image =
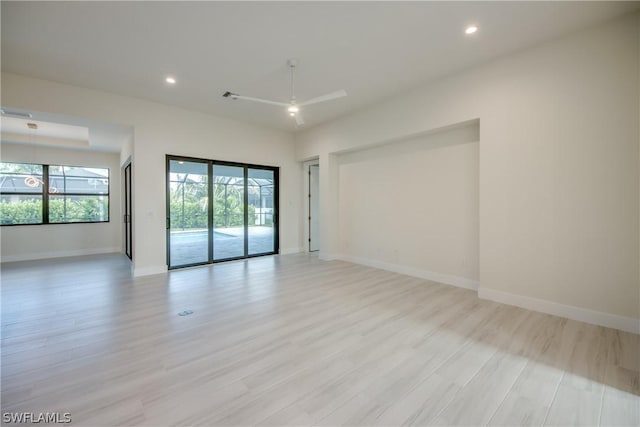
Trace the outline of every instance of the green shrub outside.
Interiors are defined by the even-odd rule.
[[[206,198],[203,203],[192,201],[188,201],[172,200],[170,203],[171,229],[207,228],[208,216]],[[214,202],[214,227],[218,228],[231,227],[240,227],[244,225],[244,213],[241,205],[236,205],[233,203],[229,203],[225,206],[222,200],[218,200],[218,203]],[[255,225],[255,206],[248,206],[248,215],[249,225]]]
[[[0,224],[19,224],[42,223],[42,202],[39,200],[26,200],[18,203],[11,203],[2,201],[0,204]]]
[[[205,185],[186,183],[171,190],[170,199],[170,216],[172,229],[182,229],[207,228],[208,214],[208,199]],[[226,185],[219,183],[214,183],[213,195],[214,199],[213,208],[214,228],[239,227],[244,226],[244,200],[243,193],[237,185]],[[247,208],[248,212],[248,226],[255,225],[255,207],[250,204]]]
[[[67,199],[65,212],[65,201],[62,199],[49,199],[49,221],[52,223],[69,222],[78,222],[101,221],[108,220],[108,202],[107,198],[102,199],[92,198],[85,198],[81,199]],[[12,203],[3,201],[0,205],[0,224],[17,224],[42,223],[42,202],[39,200],[24,200],[17,203]],[[104,212],[104,218],[101,217],[101,211]]]

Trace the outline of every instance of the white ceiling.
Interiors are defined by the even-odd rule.
[[[133,131],[130,126],[51,113],[15,109],[11,108],[6,110],[8,114],[0,116],[0,126],[2,142],[18,143],[34,145],[54,146],[77,149],[87,149],[108,152],[120,152],[123,146],[131,139]],[[13,112],[20,113],[29,113],[31,118],[25,118],[13,116]],[[32,130],[27,127],[26,123],[35,123],[39,126],[37,130]]]
[[[20,2],[2,1],[2,69],[11,72],[143,98],[291,131],[296,131],[294,122],[281,108],[221,98],[222,93],[228,90],[250,96],[287,101],[289,94],[287,58],[299,59],[296,89],[298,99],[306,99],[339,89],[347,90],[349,97],[308,107],[304,111],[305,129],[345,114],[430,80],[557,37],[640,8],[640,2],[265,2]],[[476,23],[481,29],[472,38],[463,34],[464,26]],[[164,84],[164,77],[171,74],[179,81],[174,87]]]
[[[80,126],[29,119],[17,118],[18,117],[3,116],[0,121],[2,133],[8,133],[20,135],[35,136],[42,134],[54,138],[83,141],[88,141],[89,133],[89,129],[84,126]],[[35,129],[31,129],[28,124],[34,124],[38,127]]]

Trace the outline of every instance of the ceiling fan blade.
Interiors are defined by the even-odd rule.
[[[300,126],[304,124],[304,121],[302,116],[300,112],[298,111],[295,115],[295,119],[297,126]]]
[[[301,103],[298,104],[301,106],[305,106],[334,99],[343,97],[347,96],[347,92],[344,90],[340,90],[314,98],[311,99]]]
[[[289,103],[267,100],[259,98],[245,96],[229,92],[226,92],[222,97],[229,97],[233,99],[238,99],[256,102],[272,105],[280,106],[285,107],[289,106]]]

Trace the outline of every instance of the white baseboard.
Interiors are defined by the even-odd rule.
[[[631,318],[563,304],[531,297],[513,294],[491,289],[480,287],[478,291],[479,298],[490,300],[531,310],[592,324],[616,329],[637,334],[640,334],[640,319]]]
[[[137,277],[160,274],[165,274],[169,271],[166,265],[155,265],[157,266],[141,267],[135,267],[134,265],[133,272],[133,277]]]
[[[558,303],[526,296],[507,293],[479,286],[479,281],[410,267],[363,258],[335,254],[325,255],[321,254],[319,259],[330,260],[340,260],[368,266],[437,282],[477,291],[480,298],[523,308],[587,323],[616,329],[640,335],[640,319],[636,319]]]
[[[285,248],[280,250],[279,254],[281,255],[285,255],[298,253],[303,252],[303,249],[301,248]]]
[[[90,255],[114,253],[120,253],[122,252],[120,247],[108,247],[104,248],[96,248],[73,250],[55,251],[24,254],[12,255],[2,255],[0,258],[0,262],[5,263],[12,262],[27,261],[58,258]]]
[[[467,289],[478,290],[479,282],[475,280],[447,274],[433,272],[397,264],[390,263],[363,258],[344,255],[338,255],[335,259],[339,259],[345,261],[381,269],[423,279]]]

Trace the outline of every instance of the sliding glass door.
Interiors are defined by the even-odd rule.
[[[208,186],[209,166],[208,162],[178,160],[169,160],[168,165],[167,224],[168,230],[167,236],[168,258],[169,267],[193,265],[207,263],[209,259],[209,219]]]
[[[276,244],[276,239],[274,215],[276,203],[275,194],[275,174],[273,170],[263,169],[249,168],[247,177],[248,203],[248,251],[249,255],[254,255],[271,252]]]
[[[245,256],[245,182],[244,167],[213,164],[214,209],[213,218],[213,255],[214,261],[237,258]]]
[[[278,168],[171,156],[167,156],[167,261],[169,268],[174,268],[256,256],[278,253]]]

